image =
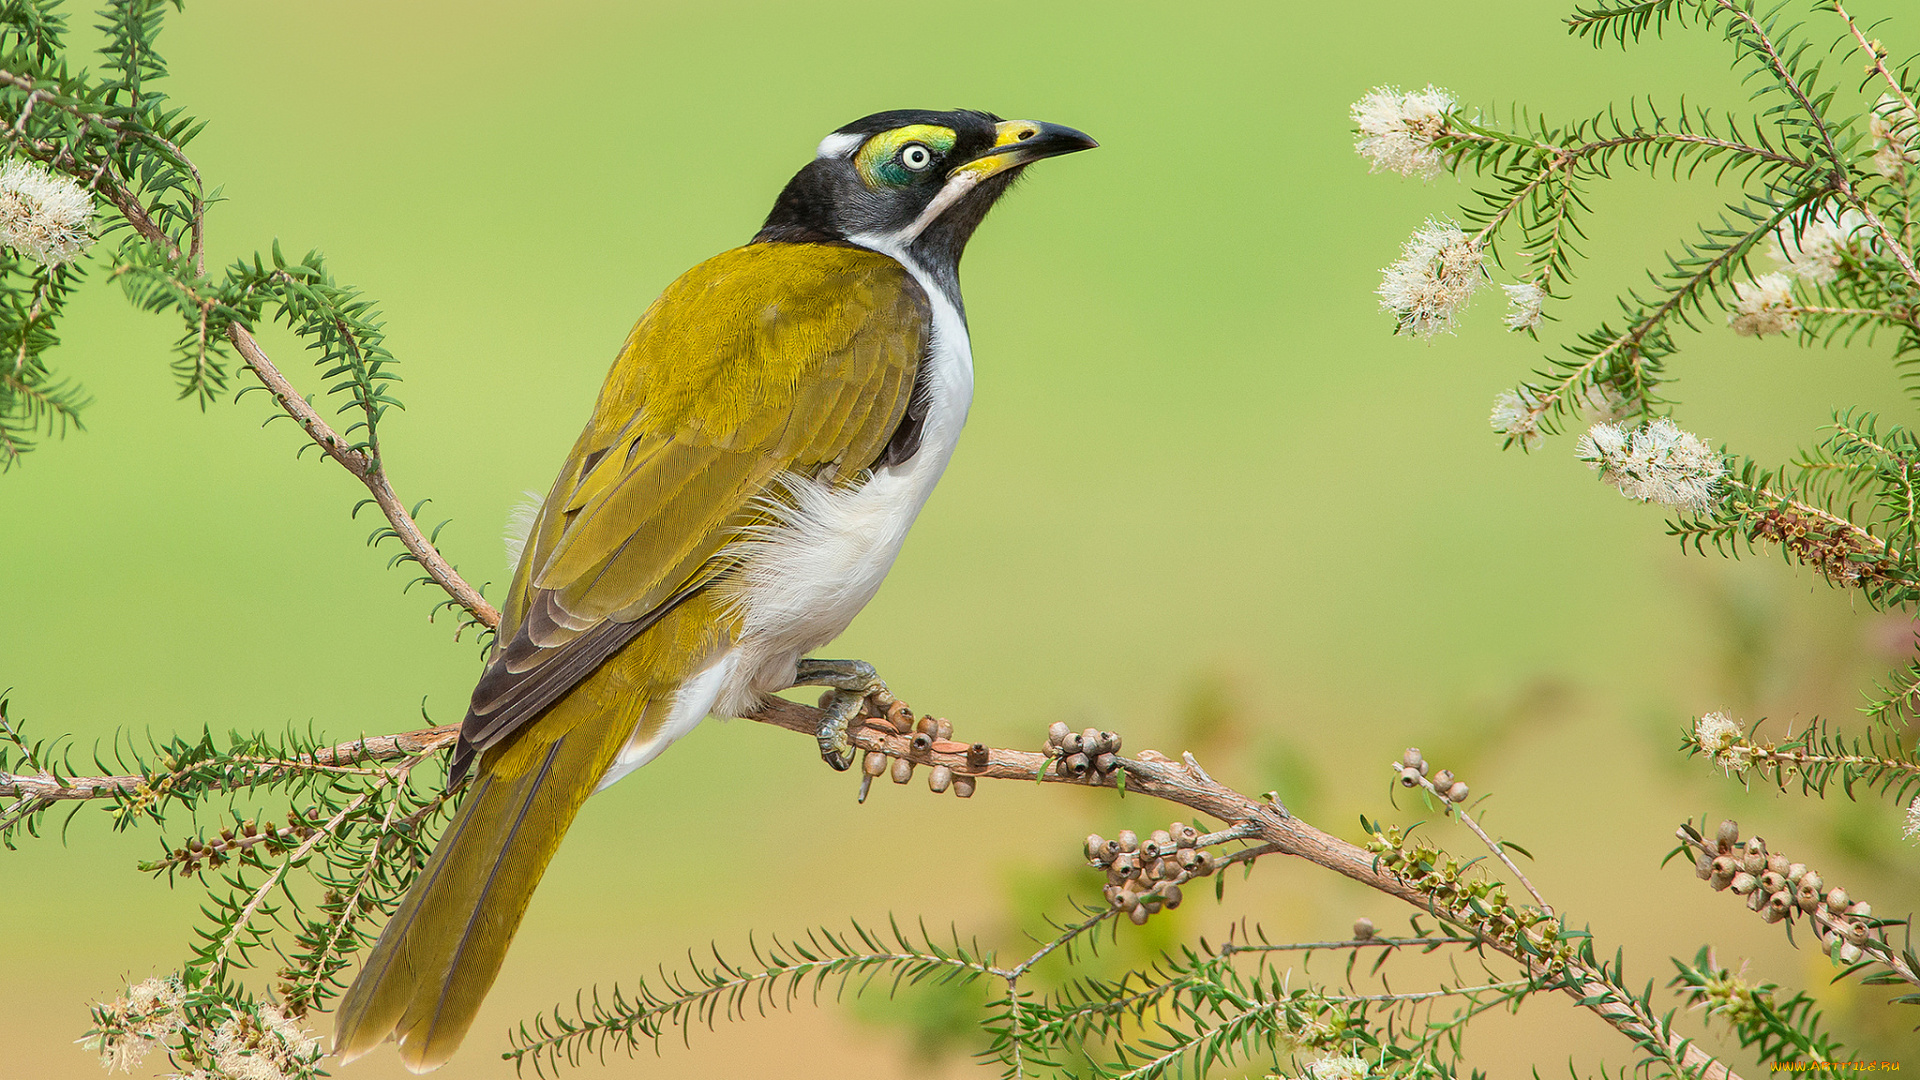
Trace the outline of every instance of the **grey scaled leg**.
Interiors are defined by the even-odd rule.
[[[886,686],[870,663],[857,660],[831,660],[807,658],[798,661],[793,686],[820,686],[830,688],[820,704],[826,713],[816,734],[823,761],[836,770],[845,771],[853,763],[853,748],[848,736],[849,721],[859,715],[866,700],[876,695],[891,699]]]

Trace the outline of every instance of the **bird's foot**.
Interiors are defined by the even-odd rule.
[[[802,659],[797,666],[793,686],[820,686],[828,688],[819,702],[825,714],[816,733],[822,759],[837,771],[846,771],[853,762],[853,748],[849,735],[849,725],[872,702],[880,716],[895,702],[892,695],[871,664],[857,660]]]

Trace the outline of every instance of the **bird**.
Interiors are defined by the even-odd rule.
[[[884,685],[870,663],[809,657],[840,634],[875,594],[953,452],[971,402],[975,376],[957,268],[985,215],[1031,163],[1099,145],[1077,129],[970,110],[891,110],[863,117],[824,136],[749,242],[699,264],[670,284],[633,327],[610,369],[588,422],[535,516],[449,765],[449,786],[468,782],[460,806],[341,998],[333,1048],[344,1064],[393,1039],[405,1067],[423,1073],[447,1063],[468,1031],[547,865],[586,798],[647,763],[709,716],[746,716],[776,692],[796,686],[824,687],[819,752],[838,771],[853,762],[847,724]]]

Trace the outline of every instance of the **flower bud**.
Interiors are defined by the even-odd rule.
[[[1718,829],[1717,838],[1718,851],[1723,854],[1731,852],[1738,843],[1739,839],[1739,832],[1737,824],[1734,820],[1728,819],[1721,822]]]
[[[1361,917],[1356,920],[1353,926],[1353,939],[1362,941],[1372,939],[1377,931],[1371,920],[1365,917]]]
[[[862,770],[865,775],[871,777],[877,777],[886,772],[888,767],[888,760],[886,755],[879,751],[868,751],[863,757]]]
[[[914,763],[907,758],[894,758],[891,763],[891,779],[897,784],[905,784],[909,782],[913,773]]]
[[[1469,786],[1463,782],[1455,782],[1446,792],[1447,797],[1456,804],[1466,801],[1470,792]]]
[[[1063,722],[1057,721],[1050,725],[1048,732],[1047,745],[1055,747],[1060,746],[1070,731],[1068,725]]]
[[[929,787],[935,793],[944,793],[949,787],[954,777],[950,767],[943,764],[936,764],[930,768],[929,779]]]
[[[952,790],[957,797],[964,798],[971,798],[976,788],[976,778],[961,773],[953,778]]]

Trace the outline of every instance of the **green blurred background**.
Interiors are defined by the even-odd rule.
[[[1346,106],[1375,84],[1440,84],[1474,105],[1523,101],[1564,117],[1637,95],[1743,105],[1718,35],[1693,32],[1622,55],[1576,43],[1539,0],[1358,4],[414,3],[195,3],[162,38],[174,99],[211,121],[193,156],[228,199],[210,218],[212,258],[315,247],[385,307],[408,408],[384,429],[397,488],[452,520],[442,545],[470,579],[505,582],[502,522],[524,490],[545,490],[631,320],[682,269],[746,238],[824,132],[880,108],[969,106],[1082,127],[1102,149],[1039,167],[977,235],[964,270],[980,385],[967,438],[885,589],[832,653],[869,658],[910,703],[957,720],[963,738],[1036,746],[1052,718],[1124,731],[1130,748],[1194,749],[1217,777],[1253,792],[1277,786],[1303,815],[1349,837],[1361,812],[1400,822],[1383,765],[1411,742],[1488,793],[1490,825],[1541,856],[1535,881],[1643,980],[1711,940],[1724,959],[1822,996],[1870,1057],[1916,1057],[1911,1024],[1737,907],[1661,860],[1685,815],[1731,816],[1886,911],[1906,911],[1919,890],[1895,808],[1751,792],[1672,751],[1690,716],[1716,708],[1792,724],[1849,715],[1913,632],[1775,560],[1682,557],[1651,510],[1597,485],[1562,437],[1535,454],[1502,453],[1485,420],[1494,393],[1524,377],[1543,347],[1500,330],[1498,296],[1482,296],[1459,335],[1427,344],[1394,338],[1370,291],[1412,227],[1470,196],[1463,184],[1370,175],[1351,151]],[[46,446],[0,483],[7,538],[0,645],[13,711],[41,733],[305,727],[339,738],[459,718],[478,661],[347,517],[359,490],[266,417],[262,396],[201,412],[176,400],[164,350],[175,332],[98,283],[69,319],[54,363],[96,393],[86,432]],[[804,739],[737,722],[709,725],[587,808],[552,868],[453,1076],[497,1077],[505,1028],[583,987],[647,973],[709,943],[898,915],[1006,943],[1099,884],[1075,854],[1087,830],[1164,825],[1169,809],[1087,793],[990,784],[968,803],[886,785],[862,808]],[[152,833],[113,836],[86,810],[67,833],[1,856],[0,1079],[100,1075],[77,1046],[88,1001],[182,962],[199,897],[132,871],[160,843]],[[1881,345],[1814,352],[1708,329],[1677,363],[1683,425],[1764,460],[1781,461],[1844,404],[1909,415]],[[712,1076],[805,1076],[966,1074],[965,1014],[921,1000],[908,1027],[885,1008],[801,1010],[608,1066],[613,1074]],[[1596,195],[1581,289],[1548,338],[1583,327],[1722,198],[1710,187],[1630,178]],[[1156,944],[1257,920],[1274,938],[1340,937],[1357,914],[1397,927],[1405,913],[1315,867],[1270,859],[1221,906],[1197,901],[1124,938]],[[1468,1063],[1501,1076],[1633,1060],[1625,1041],[1563,1000],[1541,1000],[1470,1035]],[[298,384],[318,385],[284,334],[266,340]],[[388,1053],[340,1075],[402,1076]],[[1885,31],[1911,49],[1920,25]]]

